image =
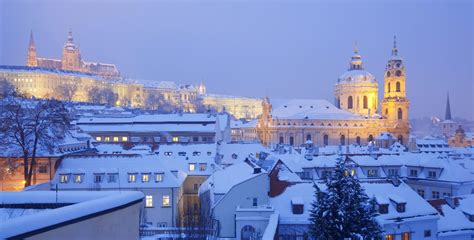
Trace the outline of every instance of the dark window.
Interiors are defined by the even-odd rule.
[[[396,82],[396,92],[401,92],[401,89],[400,82]]]
[[[369,135],[368,140],[368,142],[372,142],[374,138],[373,139],[373,135]]]
[[[379,204],[378,207],[379,213],[382,214],[387,214],[388,212],[388,204]]]
[[[349,96],[348,99],[348,109],[352,109],[353,107],[353,100],[352,96]]]
[[[323,145],[326,146],[329,144],[329,137],[326,133],[323,137]]]
[[[356,137],[356,143],[359,145],[361,145],[361,139],[358,135],[358,137]]]
[[[257,206],[258,204],[258,199],[257,198],[253,198],[253,203],[252,204],[253,206]]]
[[[307,141],[312,140],[311,134],[307,134],[306,137],[306,139]]]
[[[399,140],[400,144],[403,144],[403,136],[401,135],[398,136],[398,142]]]
[[[284,139],[283,136],[280,136],[279,139],[279,143],[282,144],[284,143]]]
[[[293,146],[294,144],[294,138],[292,135],[289,139],[289,144]]]
[[[399,70],[396,71],[396,76],[398,76],[398,77],[402,75],[402,72]]]
[[[366,109],[368,108],[368,100],[367,96],[364,96],[363,99],[363,108]]]
[[[407,204],[403,203],[397,203],[396,207],[397,211],[398,212],[403,213],[401,212],[405,212],[405,205]]]
[[[403,116],[403,112],[401,108],[398,108],[398,115],[397,113],[398,117],[398,120],[402,120]]]
[[[304,209],[304,205],[298,204],[293,204],[292,206],[292,210],[293,214],[303,214]]]
[[[47,166],[43,165],[40,165],[38,168],[39,173],[47,173]]]
[[[341,135],[340,138],[340,145],[345,145],[345,135]]]
[[[388,83],[388,92],[392,91],[391,90],[391,85],[392,84]]]
[[[432,191],[432,199],[439,199],[440,197],[440,193],[437,191]]]
[[[424,233],[424,237],[431,237],[431,230],[425,230]]]

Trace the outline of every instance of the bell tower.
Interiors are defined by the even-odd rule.
[[[393,133],[403,143],[407,143],[409,131],[409,117],[408,119],[409,102],[406,96],[406,72],[403,59],[398,56],[398,50],[395,36],[391,56],[386,66],[384,78],[384,97],[382,103],[382,115],[387,121],[389,129],[389,132]]]
[[[62,69],[69,70],[78,71],[82,71],[81,66],[82,68],[82,61],[79,49],[74,43],[73,40],[72,31],[69,31],[68,37],[63,49],[62,57],[61,61]]]
[[[34,40],[32,30],[30,33],[30,37],[29,41],[27,59],[27,66],[31,67],[35,67],[38,66],[37,56],[35,43]]]

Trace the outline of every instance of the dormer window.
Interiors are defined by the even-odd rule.
[[[170,151],[166,152],[164,152],[164,155],[166,156],[170,156],[174,153]]]
[[[391,176],[398,176],[399,174],[398,173],[398,169],[389,169],[388,171],[388,175]]]
[[[304,202],[302,198],[299,197],[295,197],[291,199],[292,211],[293,214],[303,214],[304,210]]]
[[[74,175],[73,179],[74,183],[82,183],[83,178],[83,174],[74,174]]]
[[[135,173],[129,173],[128,176],[128,182],[136,182],[136,180],[137,174]]]
[[[104,174],[94,174],[94,183],[100,183],[104,180],[103,179]]]
[[[388,204],[379,204],[378,206],[378,210],[380,214],[388,214]]]
[[[155,173],[155,182],[162,182],[163,180],[164,173]]]
[[[149,175],[150,177],[150,173],[142,173],[142,182],[149,182],[149,177],[150,179]]]
[[[417,177],[418,175],[418,171],[415,169],[411,169],[410,172],[410,176],[413,177]]]
[[[60,174],[60,183],[68,183],[69,181],[70,174]]]
[[[378,177],[378,173],[377,169],[369,169],[367,172],[367,176],[370,177]]]
[[[428,177],[431,178],[436,178],[437,176],[437,175],[436,171],[428,171]]]
[[[401,213],[405,212],[406,208],[406,203],[397,203],[396,206],[397,212]]]

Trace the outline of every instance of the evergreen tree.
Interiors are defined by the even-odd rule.
[[[381,229],[375,219],[377,212],[376,203],[374,199],[370,200],[361,186],[359,181],[349,170],[346,166],[344,160],[340,158],[336,166],[333,176],[325,179],[326,190],[321,190],[315,183],[315,200],[312,204],[312,209],[310,215],[310,235],[317,239],[332,240],[340,240],[345,238],[358,239],[380,239]]]

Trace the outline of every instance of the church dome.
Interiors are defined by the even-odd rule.
[[[363,69],[357,70],[353,69],[355,70],[349,70],[341,75],[338,79],[338,83],[356,83],[365,82],[369,83],[376,82],[376,80],[374,76],[369,72]]]
[[[354,50],[354,54],[351,59],[350,66],[350,68],[338,78],[338,84],[362,83],[376,83],[376,80],[374,76],[369,72],[363,69],[362,64],[362,60],[361,55],[359,55],[357,47]]]

